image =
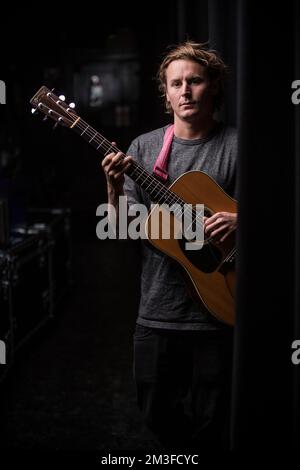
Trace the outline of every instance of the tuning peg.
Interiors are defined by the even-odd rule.
[[[47,121],[48,117],[45,115],[43,119],[43,121]]]
[[[69,105],[70,108],[74,109],[76,105],[75,104],[74,102],[71,102]]]
[[[58,124],[58,122],[56,122],[53,127],[53,131],[54,130],[57,128]]]
[[[64,95],[60,95],[59,98],[59,100],[64,101],[65,101],[65,96]]]
[[[37,109],[38,108],[32,108],[31,111],[32,114],[36,113]]]

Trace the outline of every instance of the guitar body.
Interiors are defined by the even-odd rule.
[[[181,237],[175,238],[175,234],[182,233],[181,221],[160,205],[155,205],[149,215],[145,226],[147,238],[154,247],[163,252],[178,262],[184,270],[195,298],[207,311],[220,321],[229,325],[233,325],[235,316],[234,309],[235,275],[234,264],[230,256],[235,246],[234,234],[230,234],[223,243],[217,244],[210,241],[205,241],[203,247],[198,250],[186,250],[186,241]],[[187,203],[194,205],[204,204],[206,217],[218,212],[237,212],[237,202],[226,194],[222,188],[208,175],[200,171],[190,171],[180,176],[169,188]],[[170,236],[167,240],[162,237],[162,231],[161,222],[157,214],[162,211],[166,211],[170,220]],[[151,236],[155,232],[155,239]]]

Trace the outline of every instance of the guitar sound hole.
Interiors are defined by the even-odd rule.
[[[187,243],[191,242],[183,237],[179,241],[180,246],[185,255],[192,264],[203,272],[206,273],[214,272],[222,260],[222,254],[220,250],[214,245],[208,241],[204,244],[202,248],[197,250],[193,250],[187,249]]]

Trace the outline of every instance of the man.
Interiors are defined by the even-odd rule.
[[[134,340],[134,368],[138,403],[145,421],[165,448],[171,450],[223,448],[228,447],[228,423],[230,399],[232,332],[230,328],[213,320],[206,311],[195,304],[189,296],[177,265],[167,256],[143,243],[142,254],[141,298]],[[215,120],[214,113],[222,104],[225,65],[218,55],[201,44],[187,42],[169,49],[160,66],[158,74],[159,88],[164,98],[167,111],[174,116],[174,133],[168,166],[169,184],[186,171],[199,170],[206,172],[231,196],[235,195],[235,182],[237,143],[235,130]],[[107,178],[109,202],[117,209],[119,196],[125,193],[128,199],[128,204],[143,203],[150,207],[150,198],[140,187],[124,174],[130,165],[131,157],[151,172],[162,147],[166,126],[138,137],[132,143],[125,159],[120,153],[106,155],[102,165]],[[205,234],[211,236],[217,243],[222,242],[237,228],[237,213],[219,212],[205,219]]]

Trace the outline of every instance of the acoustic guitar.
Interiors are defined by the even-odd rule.
[[[198,204],[204,204],[204,216],[210,216],[217,212],[237,212],[237,203],[209,176],[205,173],[200,171],[189,171],[180,176],[168,187],[134,160],[125,173],[148,193],[155,204],[149,214],[145,226],[147,238],[154,247],[170,257],[182,267],[194,299],[216,319],[228,325],[233,325],[235,316],[235,304],[234,300],[235,286],[235,265],[236,253],[234,232],[230,234],[222,243],[216,243],[209,237],[205,236],[202,248],[197,250],[186,249],[186,244],[183,237],[175,236],[183,229],[181,220],[171,212],[169,218],[171,225],[170,238],[156,237],[163,232],[160,227],[153,231],[153,224],[157,224],[161,219],[157,214],[170,200],[183,207],[185,203],[190,204],[194,207]],[[47,88],[43,86],[37,92],[30,101],[34,108],[54,120],[58,124],[72,129],[103,155],[113,152],[121,152],[118,148],[85,122],[74,110]],[[151,233],[156,233],[155,239]],[[196,211],[193,217],[197,217]]]

